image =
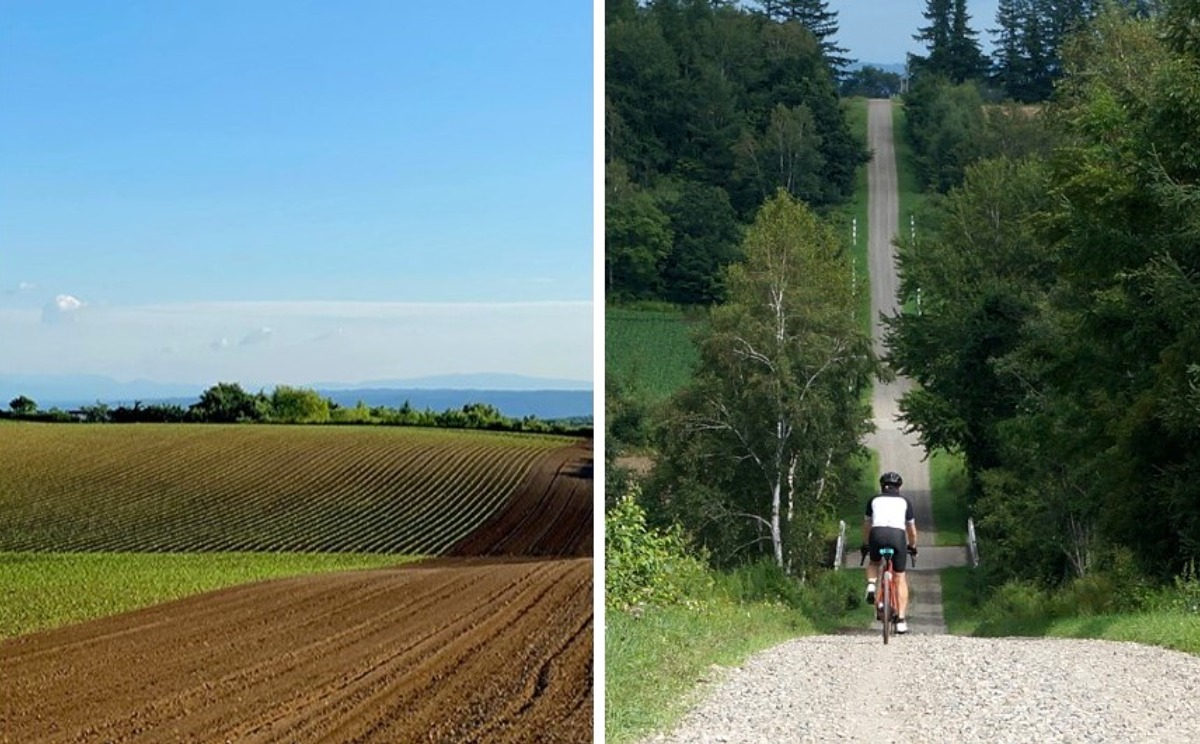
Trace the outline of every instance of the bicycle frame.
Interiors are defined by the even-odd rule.
[[[881,565],[879,586],[881,591],[882,619],[882,635],[884,645],[888,642],[899,612],[898,588],[893,567],[894,548],[881,548]]]
[[[881,560],[878,587],[876,612],[883,625],[882,633],[884,645],[888,643],[899,614],[899,605],[898,588],[893,564],[894,548],[884,547],[880,549]],[[860,564],[866,560],[865,554]]]

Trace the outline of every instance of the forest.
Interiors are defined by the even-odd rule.
[[[868,159],[865,143],[851,135],[837,85],[838,51],[832,41],[822,42],[819,20],[827,4],[768,2],[752,8],[706,0],[661,0],[642,5],[632,0],[606,3],[605,177],[607,299],[612,302],[655,300],[688,305],[708,305],[724,300],[723,268],[740,258],[742,235],[764,201],[780,189],[818,209],[840,203],[853,193],[856,168]],[[818,13],[811,21],[806,6]]]
[[[841,323],[846,296],[814,290],[794,305],[773,304],[775,316],[754,309],[772,290],[764,277],[772,270],[800,287],[847,270],[843,250],[826,236],[831,210],[853,193],[855,170],[870,156],[850,132],[838,85],[854,78],[839,66],[836,38],[779,15],[788,3],[749,6],[700,0],[609,4],[606,107],[606,261],[609,301],[651,300],[710,308],[694,335],[699,358],[693,378],[665,403],[639,407],[617,385],[606,404],[622,424],[621,436],[662,458],[642,487],[651,523],[679,524],[708,547],[710,560],[730,565],[771,557],[800,576],[820,563],[824,548],[813,527],[854,490],[853,459],[866,412],[855,401],[871,376],[901,374],[920,384],[901,401],[904,419],[927,447],[962,456],[968,476],[967,507],[990,554],[984,572],[993,586],[1018,578],[1056,586],[1091,576],[1122,577],[1123,582],[1170,582],[1200,557],[1200,213],[1200,146],[1200,2],[1001,2],[993,56],[983,54],[964,0],[926,0],[925,26],[915,30],[927,53],[909,58],[904,134],[927,199],[915,218],[916,232],[898,239],[902,298],[911,308],[920,291],[921,310],[888,319],[889,351],[876,361],[854,329]],[[778,268],[777,237],[792,228],[804,235],[787,270]]]

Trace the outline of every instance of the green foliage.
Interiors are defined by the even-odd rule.
[[[742,229],[778,187],[821,208],[837,204],[853,193],[856,168],[870,157],[861,138],[851,133],[836,93],[833,67],[844,62],[829,36],[836,31],[836,18],[816,0],[787,4],[789,21],[774,12],[755,13],[730,3],[700,0],[684,6],[674,3],[625,4],[606,13],[606,292],[614,300],[657,299],[692,305],[723,301],[722,270],[737,258]]]
[[[681,531],[676,525],[664,531],[648,528],[644,511],[638,503],[640,492],[635,486],[605,515],[605,606],[622,609],[646,605],[663,605],[681,603],[693,594],[705,592],[705,586],[709,581],[703,559],[691,555]]]
[[[971,26],[965,0],[926,0],[926,8],[923,15],[929,25],[921,28],[913,38],[924,43],[928,52],[926,56],[910,55],[909,64],[921,76],[944,77],[956,84],[981,78],[987,67],[987,59],[982,53],[977,39],[978,33]]]
[[[1063,69],[1062,53],[1070,34],[1080,32],[1094,15],[1096,3],[1090,0],[1000,0],[996,18],[997,25],[992,80],[1008,99],[1023,102],[1040,102],[1050,98],[1055,83],[1061,76]]]
[[[262,419],[265,396],[258,399],[245,391],[238,383],[228,383],[222,382],[209,388],[201,394],[199,402],[191,406],[189,410],[196,420],[213,423],[232,423],[242,421],[256,421]]]
[[[899,73],[886,71],[874,66],[866,65],[854,71],[847,74],[842,81],[840,91],[843,97],[889,98],[901,94],[903,79]]]
[[[9,406],[12,413],[18,416],[27,416],[37,412],[37,405],[35,401],[23,395],[17,397],[10,401]]]
[[[330,420],[330,405],[328,400],[320,396],[315,390],[295,388],[289,386],[281,385],[275,388],[269,398],[269,408],[265,418],[273,422],[292,423],[324,423]]]
[[[996,465],[999,461],[997,424],[1013,412],[1024,394],[1019,378],[1003,374],[995,365],[1018,346],[1024,321],[1036,311],[1054,277],[1055,256],[1033,238],[1033,216],[1047,202],[1046,170],[1037,162],[1016,163],[1002,160],[985,162],[969,169],[965,184],[921,214],[921,230],[915,243],[906,235],[899,247],[902,301],[912,301],[921,289],[922,313],[903,315],[887,320],[891,362],[898,372],[915,378],[921,385],[902,399],[901,407],[907,420],[918,428],[926,448],[964,452],[970,472]]]
[[[663,432],[661,467],[656,471],[651,508],[658,519],[682,524],[709,548],[720,565],[755,560],[765,555],[803,575],[822,561],[825,525],[852,477],[850,463],[868,415],[859,395],[877,368],[866,335],[860,330],[842,240],[807,207],[781,192],[761,209],[744,242],[745,262],[731,267],[728,274],[729,301],[712,311],[710,323],[700,337],[700,363],[692,383],[674,398]]]
[[[930,489],[933,517],[937,530],[937,545],[966,545],[966,525],[969,514],[967,506],[968,502],[968,479],[961,456],[938,450],[930,454],[929,462]]]
[[[224,587],[266,579],[339,570],[394,566],[414,559],[403,556],[372,556],[351,554],[241,553],[170,553],[150,554],[128,553],[22,553],[0,552],[0,586],[4,586],[4,602],[0,602],[0,639],[25,634],[121,612]]]
[[[972,83],[949,84],[944,78],[926,75],[916,80],[904,98],[907,120],[907,135],[913,145],[915,166],[922,182],[930,191],[945,192],[962,181],[966,168],[981,157],[986,122],[983,110],[983,100],[976,85]]]

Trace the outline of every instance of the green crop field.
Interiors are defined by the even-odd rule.
[[[216,425],[50,425],[29,423],[5,426],[0,445],[0,551],[91,552],[164,552],[265,551],[438,554],[481,524],[503,503],[541,456],[570,443],[562,437],[387,427],[349,427]]]
[[[71,554],[53,553],[0,553],[0,639],[131,610],[203,592],[254,581],[330,571],[394,566],[411,561],[412,557],[389,555],[264,553],[124,554],[102,553]]]
[[[698,354],[691,335],[698,321],[689,320],[681,311],[659,310],[642,310],[610,308],[605,313],[606,375],[629,387],[633,395],[655,402],[665,399],[686,384],[698,359]]]

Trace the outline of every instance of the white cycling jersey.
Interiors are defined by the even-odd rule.
[[[871,523],[871,527],[890,527],[904,529],[908,523],[915,522],[915,517],[912,505],[907,497],[899,494],[880,494],[875,496],[868,502],[866,510],[866,517]]]

